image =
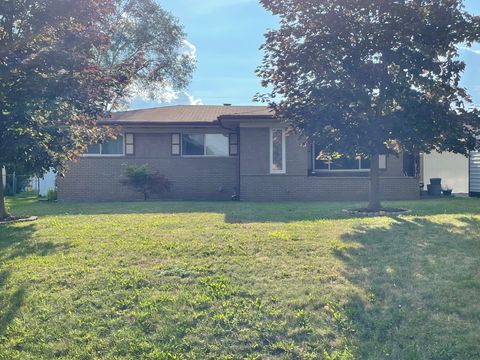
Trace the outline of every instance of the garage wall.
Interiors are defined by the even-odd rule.
[[[423,181],[425,185],[430,184],[430,178],[442,178],[442,186],[452,188],[454,193],[469,193],[469,159],[463,155],[446,152],[443,153],[433,152],[430,154],[423,154]]]
[[[471,195],[480,196],[480,152],[472,152],[470,158],[470,189]]]

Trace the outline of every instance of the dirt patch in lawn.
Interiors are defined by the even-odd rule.
[[[342,210],[342,212],[353,215],[368,216],[384,216],[407,215],[412,213],[412,211],[410,210],[398,208],[383,208],[379,210],[372,210],[365,208],[361,208],[359,209],[348,209]]]
[[[35,221],[39,218],[37,216],[23,217],[17,217],[11,216],[0,220],[0,224],[7,224],[17,222],[30,222]]]

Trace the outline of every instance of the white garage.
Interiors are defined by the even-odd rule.
[[[469,188],[470,195],[475,196],[480,196],[480,152],[472,152],[470,158],[470,172],[469,176],[470,182],[470,190]]]
[[[469,194],[469,158],[465,156],[448,152],[441,153],[435,152],[422,155],[422,170],[423,182],[425,186],[430,183],[431,178],[442,178],[442,187],[452,189],[455,194]],[[478,160],[480,166],[480,156]],[[480,175],[480,168],[479,169],[479,177]]]

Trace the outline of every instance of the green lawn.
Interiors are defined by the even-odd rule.
[[[480,199],[447,199],[387,204],[415,210],[412,216],[369,218],[348,217],[340,212],[342,208],[360,206],[352,203],[286,203],[280,204],[160,202],[151,203],[53,204],[22,198],[9,201],[11,211],[17,215],[39,215],[41,219],[32,223],[0,225],[0,359],[370,359],[480,359]]]

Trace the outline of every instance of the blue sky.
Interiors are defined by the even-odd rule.
[[[276,19],[261,6],[257,0],[161,0],[160,4],[178,18],[185,28],[188,41],[196,48],[197,68],[193,75],[193,79],[186,93],[178,94],[178,99],[169,104],[165,103],[147,102],[138,98],[133,102],[131,108],[139,108],[177,104],[187,104],[192,103],[213,105],[227,103],[231,103],[235,105],[247,105],[254,104],[252,100],[254,94],[262,90],[259,79],[255,74],[255,69],[260,63],[262,54],[259,48],[264,40],[263,35],[268,29],[276,26]],[[463,78],[463,84],[467,87],[474,98],[476,104],[480,104],[480,45],[476,45],[473,50],[461,50],[461,57],[467,64],[467,69]],[[480,0],[465,0],[466,7],[473,14],[480,15]]]

